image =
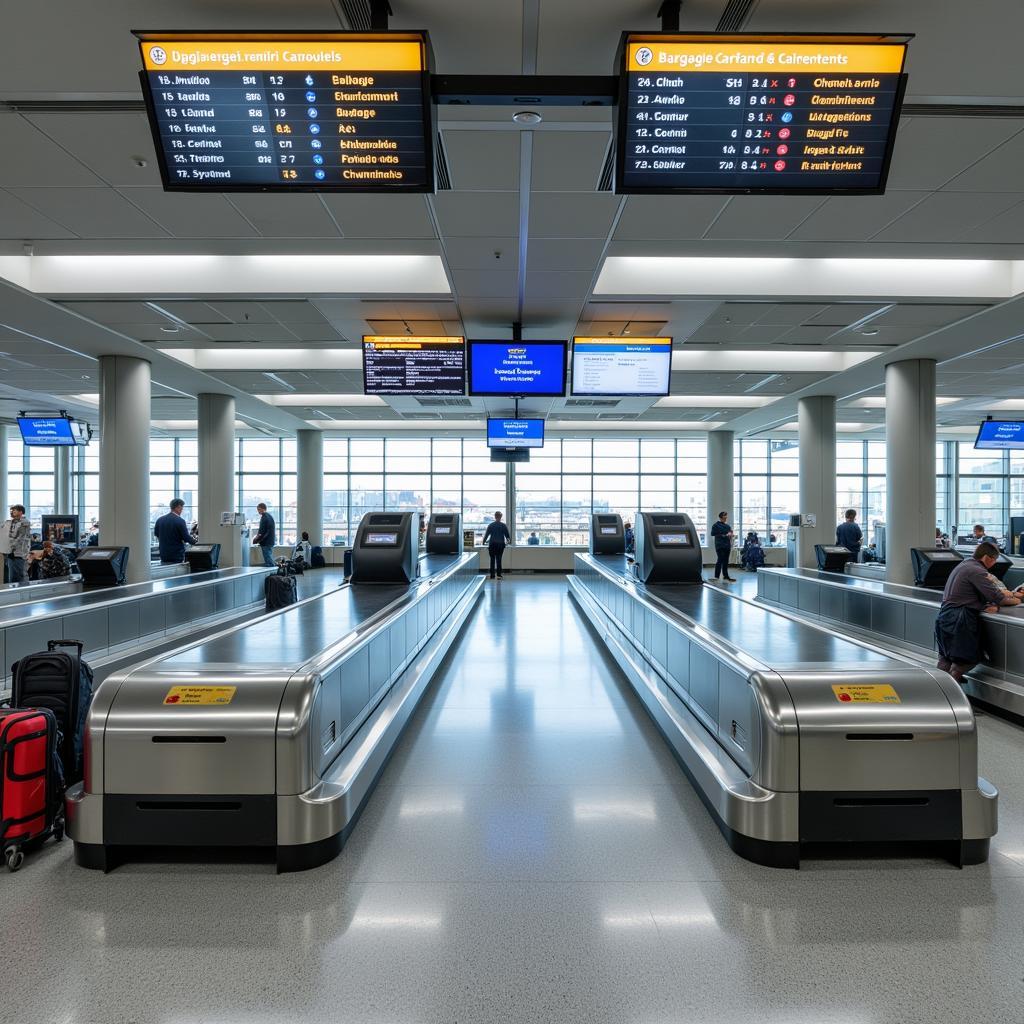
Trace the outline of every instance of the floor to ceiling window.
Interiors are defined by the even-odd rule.
[[[296,543],[297,463],[297,442],[295,438],[261,438],[236,438],[236,491],[238,508],[246,517],[251,536],[255,536],[260,517],[256,509],[257,503],[265,503],[276,524],[277,543],[287,545]]]
[[[734,509],[730,510],[736,539],[741,542],[748,532],[755,532],[764,544],[784,544],[789,515],[799,510],[798,442],[794,440],[741,440],[734,446]]]
[[[30,447],[25,445],[15,430],[7,430],[8,479],[8,504],[23,504],[34,531],[38,533],[41,515],[54,513],[55,475],[54,449],[50,447]],[[7,509],[2,511],[6,519]]]

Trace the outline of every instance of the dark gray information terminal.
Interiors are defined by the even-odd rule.
[[[915,583],[920,586],[936,589],[942,589],[953,570],[962,560],[962,556],[954,550],[934,548],[930,549],[920,548],[911,548],[911,556]]]
[[[75,559],[85,587],[106,586],[113,586],[125,583],[127,562],[129,555],[129,547],[86,547],[79,550]]]
[[[418,574],[419,513],[411,512],[391,513],[369,513],[364,516],[358,528],[352,553],[352,573],[351,580],[352,584],[377,583],[412,583]]]
[[[682,513],[652,513],[642,512],[638,515],[636,527],[636,556],[635,570],[640,579],[647,583],[702,583],[702,553],[697,532],[690,517]]]
[[[590,553],[594,555],[623,555],[625,551],[625,537],[622,517],[617,514],[592,514],[590,541]]]
[[[448,554],[461,555],[463,551],[463,535],[461,525],[461,513],[435,513],[429,518],[426,537],[426,553],[431,554]]]

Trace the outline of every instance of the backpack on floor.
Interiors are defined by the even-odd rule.
[[[50,640],[46,651],[25,656],[12,665],[12,688],[11,707],[21,709],[48,709],[53,712],[62,741],[59,748],[66,783],[70,785],[81,780],[83,772],[83,750],[85,721],[92,700],[94,680],[92,669],[82,658],[84,644],[77,640]]]
[[[295,575],[270,575],[265,578],[264,588],[265,592],[265,610],[268,612],[289,606],[297,602],[297,589]]]
[[[310,557],[310,562],[311,568],[323,568],[326,566],[326,562],[323,552],[322,547],[317,545],[312,547]]]

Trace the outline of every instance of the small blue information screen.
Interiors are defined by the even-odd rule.
[[[72,422],[62,417],[45,418],[27,417],[18,417],[18,423],[23,442],[26,446],[72,446],[78,443],[72,428]]]
[[[491,448],[542,448],[544,444],[544,420],[539,418],[511,419],[488,418],[487,444]]]
[[[536,396],[559,397],[565,395],[567,343],[543,341],[470,341],[468,349],[469,363],[469,394],[480,396]]]
[[[989,450],[1024,449],[1024,421],[1007,421],[989,420],[981,423],[974,448],[978,449]]]

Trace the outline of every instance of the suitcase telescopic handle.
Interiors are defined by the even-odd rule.
[[[67,639],[64,640],[49,640],[47,647],[48,651],[53,651],[60,647],[75,647],[80,656],[84,649],[84,644],[81,640]]]

